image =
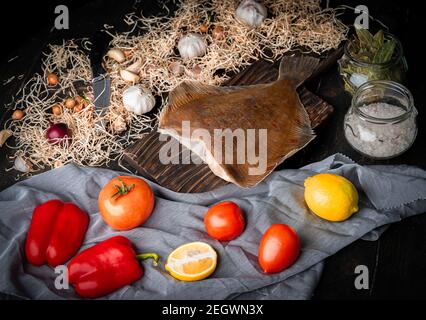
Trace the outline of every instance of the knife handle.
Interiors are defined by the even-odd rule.
[[[106,74],[106,70],[103,68],[102,64],[103,58],[108,48],[109,44],[112,39],[112,37],[105,32],[99,31],[94,34],[92,38],[91,37],[92,46],[89,57],[92,70],[93,78],[94,79],[105,74]]]

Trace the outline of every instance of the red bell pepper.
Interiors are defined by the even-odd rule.
[[[59,200],[50,200],[36,207],[34,210],[31,223],[26,240],[25,249],[27,260],[32,264],[38,266],[42,265],[46,263],[53,267],[66,263],[71,257],[77,253],[81,246],[85,236],[89,223],[89,215],[72,203],[64,203]]]
[[[113,292],[124,286],[129,285],[140,279],[143,275],[143,270],[139,262],[151,258],[157,263],[159,258],[157,254],[151,253],[136,255],[131,242],[126,238],[122,236],[115,236],[83,251],[71,260],[68,265],[69,283],[73,285],[77,294],[86,298],[95,298],[103,296]]]

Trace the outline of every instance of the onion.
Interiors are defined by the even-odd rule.
[[[75,107],[76,103],[76,101],[72,98],[67,98],[64,103],[65,107],[69,109],[73,109]]]
[[[70,139],[71,135],[71,132],[67,125],[63,123],[57,123],[55,124],[51,124],[47,131],[46,132],[46,137],[50,143],[54,144],[61,143],[61,144],[66,140]]]
[[[83,102],[83,98],[81,96],[77,95],[74,99],[77,104],[81,104]]]
[[[82,111],[83,109],[83,104],[78,104],[74,107],[73,112],[77,113]]]
[[[49,86],[56,86],[59,82],[58,76],[56,74],[52,73],[48,73],[47,78],[47,82]]]
[[[60,105],[58,104],[57,104],[53,106],[52,109],[52,113],[57,116],[61,115],[62,111],[62,109]]]
[[[25,112],[22,110],[15,110],[12,115],[12,119],[15,120],[20,120],[25,116]]]
[[[84,97],[84,98],[78,95],[74,98],[76,105],[74,109],[78,107],[80,104],[80,110],[89,106],[90,102],[88,98]]]
[[[207,23],[202,24],[199,28],[199,30],[201,33],[205,33],[207,32],[209,27]]]

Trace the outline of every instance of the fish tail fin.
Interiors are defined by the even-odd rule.
[[[309,78],[310,78],[317,68],[318,68],[320,60],[314,57],[306,56],[284,56],[281,60],[279,70],[279,80],[284,80],[282,79],[290,80],[296,83],[296,86],[298,86],[305,82]]]

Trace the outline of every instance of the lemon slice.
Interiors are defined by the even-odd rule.
[[[217,263],[217,254],[211,246],[202,242],[195,242],[183,245],[174,250],[169,256],[166,263],[165,268],[174,278],[184,281],[197,281],[202,280],[210,276],[215,271]]]

